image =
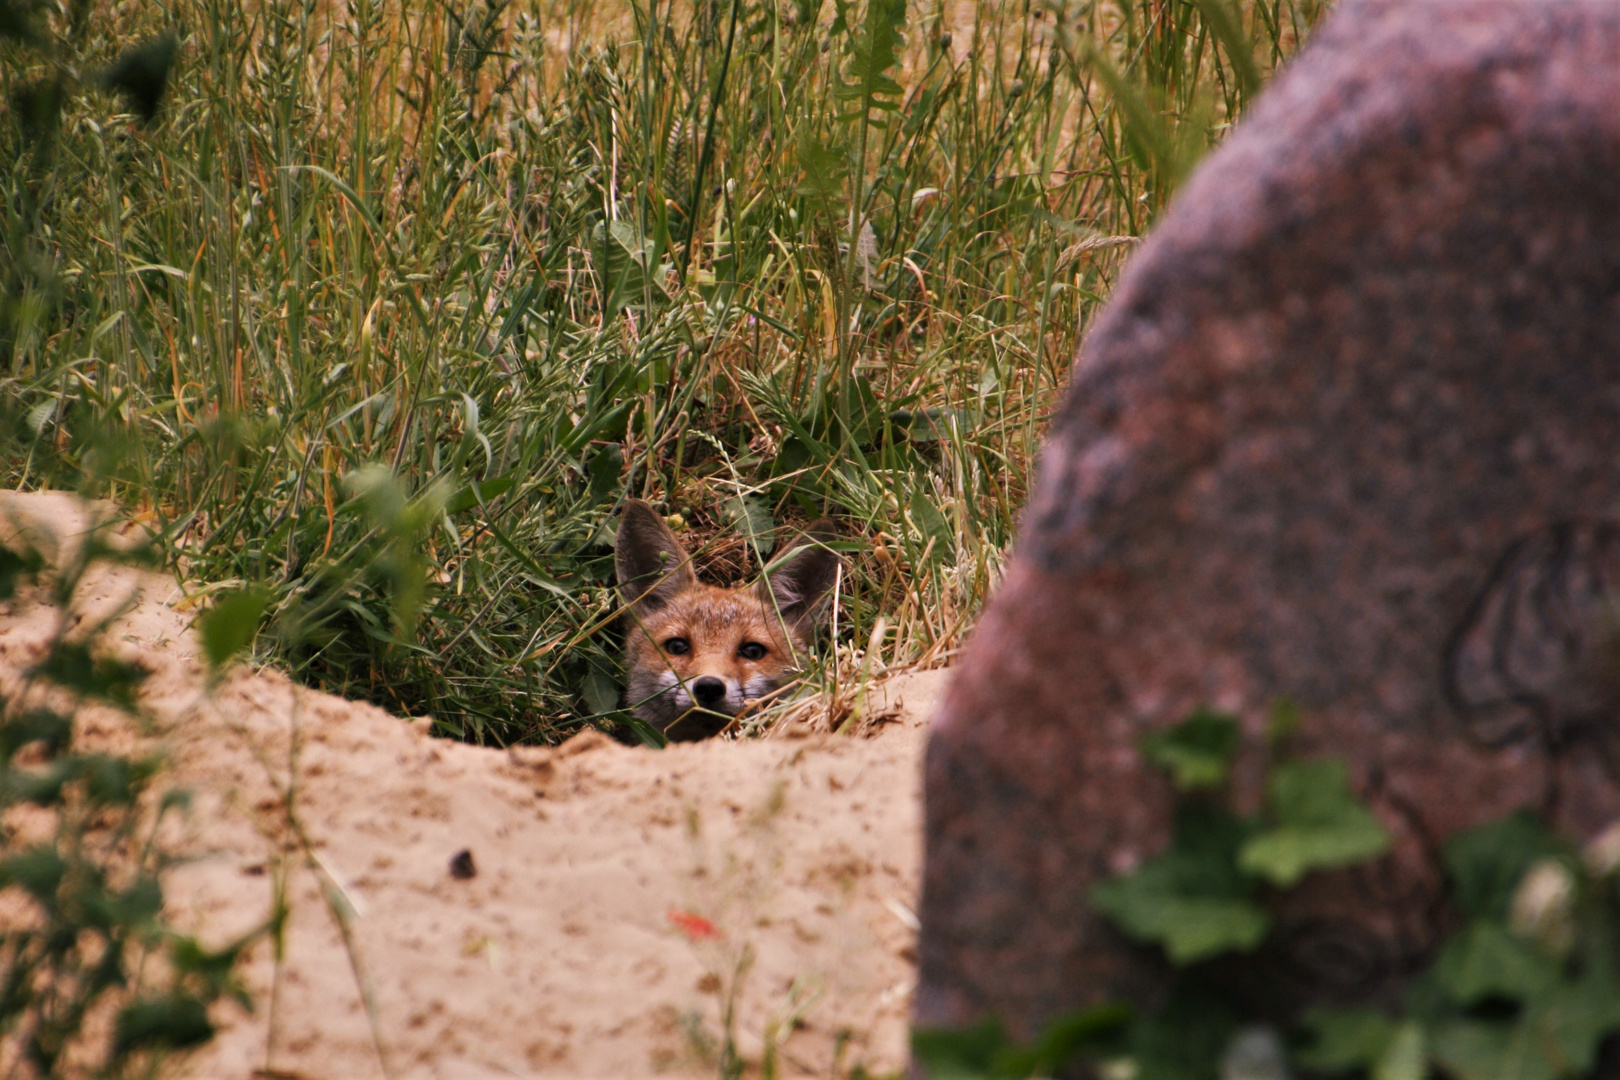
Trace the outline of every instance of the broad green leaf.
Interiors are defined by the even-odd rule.
[[[1160,944],[1174,964],[1185,965],[1228,952],[1249,952],[1260,944],[1271,922],[1263,909],[1249,901],[1150,894],[1113,881],[1094,888],[1092,898],[1094,905],[1133,937]]]
[[[37,552],[30,548],[22,552],[17,552],[0,546],[0,601],[9,599],[14,595],[20,582],[33,579],[43,567],[45,559]]]
[[[37,671],[63,687],[105,700],[126,709],[134,707],[135,691],[148,674],[147,670],[135,663],[104,655],[94,655],[87,641],[57,641]]]
[[[1187,791],[1219,787],[1226,780],[1231,760],[1237,749],[1241,732],[1235,717],[1200,709],[1175,727],[1151,734],[1143,740],[1143,752],[1150,761],[1169,772],[1178,790]]]
[[[873,109],[889,111],[898,109],[903,89],[887,72],[898,62],[900,48],[905,44],[902,33],[906,18],[906,0],[869,0],[861,28],[849,43],[850,62],[846,70],[851,81],[840,79],[835,92],[839,99],[855,103],[857,117],[865,119]]]
[[[98,910],[106,925],[133,928],[147,927],[161,914],[163,902],[162,889],[157,879],[149,875],[141,875],[128,888],[119,891],[99,890],[89,906]]]
[[[1349,789],[1348,776],[1342,761],[1326,760],[1285,763],[1274,769],[1268,783],[1268,802],[1275,825],[1251,839],[1241,853],[1239,865],[1276,885],[1290,888],[1311,870],[1343,866],[1376,857],[1389,849],[1389,833],[1371,812],[1355,800]]]
[[[1415,1022],[1407,1021],[1397,1028],[1372,1069],[1371,1080],[1423,1080],[1428,1074],[1425,1030]]]
[[[832,214],[844,199],[849,167],[846,148],[837,142],[818,139],[808,133],[800,137],[796,147],[796,157],[802,176],[795,194],[811,200],[825,213]]]
[[[158,996],[142,998],[128,1004],[119,1013],[115,1024],[114,1049],[121,1054],[138,1048],[157,1046],[176,1049],[197,1045],[213,1037],[214,1029],[207,1016],[205,1004],[195,996],[181,991]]]
[[[1595,1065],[1599,1047],[1605,1039],[1620,1029],[1620,987],[1616,986],[1614,971],[1607,964],[1595,963],[1588,967],[1584,978],[1578,982],[1565,982],[1550,992],[1537,996],[1527,1023],[1537,1035],[1539,1044],[1548,1048],[1570,1075],[1586,1075]]]
[[[1241,1025],[1229,998],[1187,979],[1172,992],[1171,998],[1159,1012],[1133,1025],[1130,1041],[1132,1057],[1136,1066],[1135,1080],[1214,1080],[1223,1055],[1230,1047]]]
[[[961,1029],[920,1027],[912,1029],[911,1044],[913,1056],[932,1080],[987,1080],[997,1076],[996,1067],[997,1059],[1009,1050],[1011,1045],[1000,1022],[993,1019],[986,1019],[970,1027]]]
[[[644,721],[630,713],[621,713],[617,719],[633,733],[642,745],[657,749],[668,747],[669,741],[662,731]]]
[[[211,668],[217,672],[239,652],[250,644],[257,633],[271,598],[269,590],[261,586],[255,586],[222,595],[197,622],[205,656]]]
[[[511,472],[486,481],[470,483],[450,498],[445,505],[445,513],[451,515],[457,514],[494,499],[508,491],[515,485],[516,478]]]
[[[1436,962],[1434,970],[1440,986],[1456,1004],[1468,1006],[1487,998],[1497,997],[1525,1001],[1553,989],[1559,979],[1556,965],[1513,936],[1499,924],[1481,920],[1475,922],[1447,942]]]
[[[124,49],[103,76],[104,85],[122,93],[131,109],[145,121],[150,121],[156,116],[167,86],[171,67],[178,48],[178,39],[173,33],[165,33]]]
[[[775,542],[774,533],[775,523],[768,503],[756,496],[737,496],[727,500],[724,506],[725,513],[738,533],[748,539],[761,556],[767,556],[774,550]]]
[[[592,666],[585,676],[583,691],[588,706],[596,715],[602,715],[612,712],[617,708],[619,699],[619,689],[616,679]]]
[[[41,743],[47,757],[54,756],[72,741],[72,724],[69,718],[49,709],[30,709],[0,722],[0,765],[8,764],[19,748],[34,742]]]
[[[920,488],[914,488],[910,497],[908,509],[912,523],[919,533],[925,546],[932,540],[929,560],[938,561],[955,548],[955,539],[946,518]]]
[[[591,502],[598,505],[614,496],[622,487],[623,455],[621,447],[616,444],[611,444],[592,455],[586,469],[589,480],[589,490]]]
[[[0,772],[0,807],[18,803],[31,803],[42,806],[54,805],[61,800],[64,786],[78,777],[78,763],[74,759],[54,761],[42,769],[8,769]]]
[[[1106,1004],[1061,1016],[1049,1024],[1031,1047],[1001,1054],[999,1063],[1005,1075],[1021,1077],[1056,1075],[1063,1066],[1085,1051],[1102,1049],[1117,1041],[1125,1032],[1133,1016],[1131,1007],[1118,1003]]]
[[[1444,846],[1443,861],[1451,881],[1453,899],[1464,914],[1478,918],[1505,919],[1517,886],[1530,866],[1539,859],[1568,854],[1567,848],[1529,810],[1520,810],[1495,822],[1456,834]]]
[[[65,861],[52,847],[39,845],[0,859],[0,888],[15,886],[20,887],[42,904],[51,905],[67,869]]]
[[[1383,1057],[1397,1030],[1397,1023],[1375,1009],[1313,1009],[1304,1014],[1304,1025],[1313,1037],[1312,1044],[1294,1054],[1296,1062],[1305,1068],[1330,1072],[1371,1067]]]
[[[1438,1026],[1433,1035],[1433,1058],[1456,1080],[1558,1080],[1563,1074],[1537,1045],[1530,1031],[1525,1025],[1502,1021],[1458,1020]]]
[[[147,780],[157,771],[158,763],[154,758],[132,759],[100,754],[82,756],[76,759],[77,770],[84,784],[85,794],[90,804],[102,806],[121,806],[133,803]]]
[[[1251,885],[1236,871],[1235,856],[1248,834],[1247,826],[1215,809],[1199,805],[1185,805],[1178,809],[1174,839],[1169,849],[1133,873],[1100,883],[1090,893],[1094,906],[1131,937],[1160,944],[1175,963],[1186,964],[1226,952],[1252,950],[1263,939],[1271,920],[1249,897]]]

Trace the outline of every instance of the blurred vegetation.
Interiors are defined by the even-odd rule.
[[[216,1030],[209,1010],[227,999],[248,1010],[252,1004],[236,972],[239,958],[257,939],[280,931],[281,916],[216,950],[170,926],[164,916],[163,878],[177,861],[158,839],[165,820],[189,807],[188,796],[155,783],[163,762],[155,753],[86,749],[79,740],[86,708],[124,712],[139,730],[151,723],[138,698],[147,670],[108,651],[109,628],[127,611],[127,602],[95,615],[75,606],[97,587],[85,585],[87,573],[99,564],[150,564],[153,551],[106,544],[96,521],[84,538],[51,537],[60,560],[56,566],[34,547],[0,548],[0,601],[55,606],[52,632],[0,695],[0,893],[5,893],[7,919],[0,925],[0,1068],[6,1077],[163,1076],[175,1053],[208,1042]]]
[[[755,574],[773,531],[829,509],[843,514],[850,565],[839,600],[832,680],[874,646],[883,664],[936,660],[953,649],[998,571],[1026,490],[1034,447],[1077,344],[1133,242],[1164,207],[1180,177],[1310,30],[1323,0],[1081,0],[999,4],[746,0],[407,4],[394,0],[177,0],[116,6],[88,20],[89,0],[0,1],[0,159],[17,163],[0,177],[0,379],[8,485],[93,487],[158,527],[189,581],[263,591],[266,616],[254,648],[315,685],[437,719],[441,731],[477,741],[550,740],[617,707],[610,541],[614,508],[626,493],[660,504],[723,582]],[[165,47],[174,60],[166,96],[143,80]]]
[[[1092,904],[1119,932],[1160,954],[1163,992],[1153,1003],[1110,1001],[1058,1018],[1027,1046],[1014,1041],[995,1017],[964,1029],[913,1029],[913,1053],[934,1080],[1009,1080],[1050,1075],[1129,1076],[1139,1080],[1283,1080],[1294,1075],[1378,1080],[1563,1080],[1614,1076],[1620,1013],[1620,822],[1580,847],[1555,833],[1529,809],[1456,833],[1431,849],[1447,898],[1414,923],[1435,935],[1419,959],[1385,961],[1391,969],[1352,988],[1316,973],[1302,984],[1274,914],[1287,893],[1315,872],[1354,869],[1371,876],[1392,846],[1389,831],[1353,791],[1344,761],[1298,757],[1292,744],[1298,712],[1285,704],[1272,712],[1258,756],[1265,768],[1263,808],[1244,808],[1228,780],[1244,736],[1237,718],[1203,711],[1142,741],[1143,755],[1169,773],[1178,793],[1169,848],[1091,889]],[[1335,887],[1366,888],[1343,875]]]

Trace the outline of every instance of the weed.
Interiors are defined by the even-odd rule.
[[[1366,865],[1386,853],[1391,840],[1377,817],[1350,794],[1343,762],[1292,758],[1283,742],[1291,717],[1273,722],[1264,814],[1239,815],[1208,794],[1222,791],[1241,738],[1235,719],[1204,711],[1145,741],[1144,754],[1171,774],[1180,793],[1170,848],[1134,871],[1093,888],[1092,906],[1126,935],[1161,951],[1168,964],[1164,993],[1154,1008],[1139,1013],[1117,1001],[1063,1017],[1027,1047],[1013,1043],[994,1018],[964,1030],[917,1029],[913,1051],[931,1076],[945,1080],[981,1080],[1048,1075],[1083,1061],[1099,1073],[1151,1080],[1232,1076],[1285,1077],[1302,1068],[1310,1075],[1490,1080],[1510,1076],[1549,1080],[1604,1075],[1599,1052],[1620,1030],[1620,924],[1620,824],[1612,827],[1580,852],[1526,811],[1456,834],[1440,850],[1449,907],[1456,917],[1413,966],[1399,1000],[1354,1000],[1301,1010],[1261,948],[1274,931],[1270,905],[1311,871]],[[1259,996],[1232,991],[1243,986],[1266,988]]]
[[[212,1038],[211,1005],[226,998],[252,1008],[234,969],[243,951],[266,931],[262,928],[216,950],[174,930],[163,919],[163,876],[174,861],[156,840],[161,823],[188,805],[184,791],[154,792],[160,761],[155,755],[90,751],[79,746],[76,722],[91,705],[124,712],[137,727],[146,719],[136,696],[146,670],[109,652],[105,633],[125,608],[90,617],[74,608],[86,573],[99,562],[148,562],[151,552],[107,546],[96,527],[65,554],[43,589],[35,590],[27,601],[55,604],[55,629],[17,678],[0,693],[0,860],[0,891],[9,913],[0,935],[0,1066],[6,1076],[159,1075],[168,1057]],[[43,574],[47,560],[37,550],[0,548],[0,600],[12,600],[21,585]]]

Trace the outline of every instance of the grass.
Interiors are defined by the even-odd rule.
[[[1320,16],[1321,0],[1108,0],[990,4],[746,0],[409,4],[379,0],[168,0],[112,7],[89,21],[47,4],[50,49],[0,39],[0,80],[13,106],[0,122],[0,279],[5,479],[11,486],[87,486],[147,518],[203,591],[264,587],[271,604],[256,650],[313,685],[437,719],[441,731],[484,742],[549,741],[615,713],[618,685],[610,540],[616,505],[628,493],[682,516],[685,540],[724,582],[756,574],[776,531],[828,510],[841,514],[849,561],[824,692],[863,669],[946,657],[964,634],[1007,552],[1040,434],[1076,348],[1135,238],[1147,230],[1185,172]],[[163,113],[139,124],[89,78],[127,42],[169,31],[181,42]],[[19,92],[55,71],[84,78],[51,138],[20,123]]]

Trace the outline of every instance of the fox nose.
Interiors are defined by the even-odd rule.
[[[694,699],[701,707],[711,709],[723,702],[726,696],[726,687],[723,681],[714,677],[702,677],[692,683],[692,694]]]

